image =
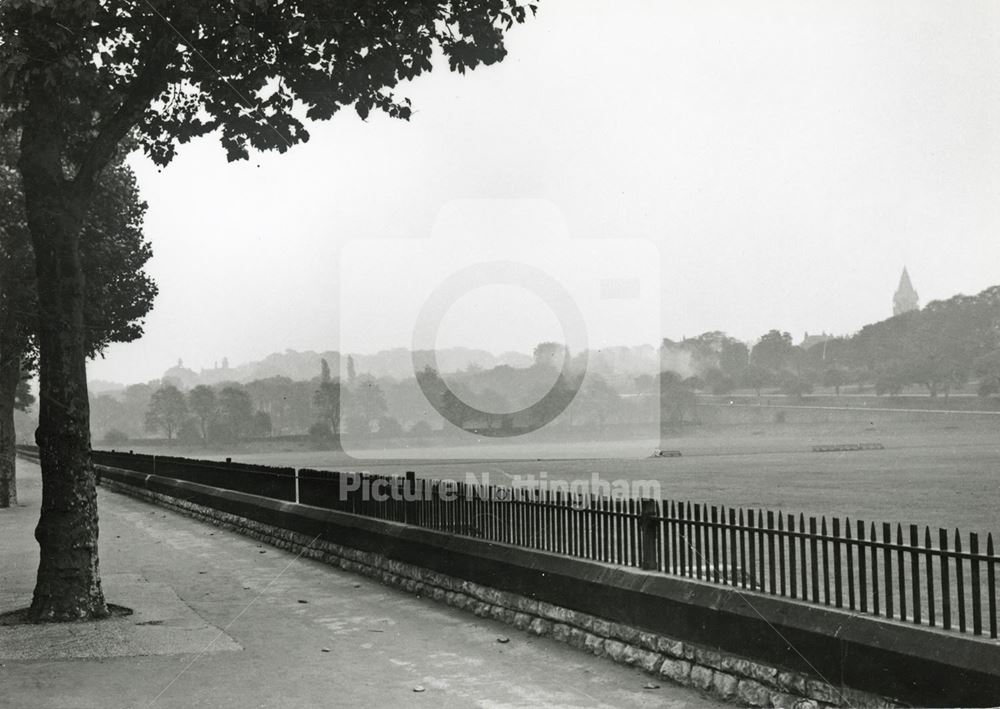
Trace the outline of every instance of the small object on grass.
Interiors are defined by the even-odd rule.
[[[299,599],[296,601],[300,604],[307,604],[308,602],[308,601],[303,599]]]
[[[418,685],[413,688],[413,692],[418,693],[424,692],[425,688],[420,685]]]
[[[660,685],[653,683],[646,683],[643,687],[643,689],[651,690],[660,688]]]
[[[329,653],[330,651],[330,649],[326,647],[322,647],[324,648],[321,648],[321,652],[325,653]]]
[[[505,636],[501,636],[497,637],[497,642],[503,644],[509,643],[510,639],[509,637]]]
[[[259,553],[262,554],[266,553],[266,550],[260,550]]]
[[[355,588],[360,588],[361,586],[361,584],[359,583],[355,583],[351,585]]]
[[[650,457],[656,458],[671,457],[681,457],[682,453],[678,450],[668,450],[656,448]]]

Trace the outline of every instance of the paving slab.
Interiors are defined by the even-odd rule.
[[[0,678],[0,706],[21,709],[103,709],[143,707],[199,707],[251,709],[255,707],[380,707],[513,709],[535,707],[665,707],[691,709],[722,706],[717,700],[572,648],[549,638],[540,638],[279,549],[128,497],[103,490],[99,491],[101,567],[108,601],[135,609],[135,615],[96,623],[0,627]],[[37,563],[37,547],[32,536],[40,495],[38,467],[19,461],[19,493],[24,505],[0,512],[0,612],[27,605]]]
[[[169,585],[150,581],[136,574],[111,574],[103,577],[102,584],[107,596],[132,611],[131,615],[114,617],[91,623],[62,623],[38,625],[0,625],[0,660],[10,659],[23,660],[114,657],[233,651],[242,650],[241,646],[222,631],[204,620],[179,598]],[[7,591],[0,594],[0,614],[30,605],[31,593],[23,591]]]

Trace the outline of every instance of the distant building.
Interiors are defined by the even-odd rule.
[[[902,272],[897,290],[893,298],[893,316],[919,309],[918,295],[912,285],[907,269],[904,267]]]
[[[833,335],[829,335],[824,332],[819,335],[811,335],[805,331],[803,339],[799,345],[800,349],[807,350],[814,346],[827,341],[833,339]]]

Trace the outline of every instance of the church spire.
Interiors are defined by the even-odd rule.
[[[903,313],[919,309],[918,295],[912,284],[906,267],[904,266],[896,292],[893,298],[893,316]]]

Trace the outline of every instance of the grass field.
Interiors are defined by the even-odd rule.
[[[463,479],[467,473],[489,473],[491,483],[509,484],[513,476],[536,476],[545,471],[549,479],[588,479],[595,472],[605,480],[656,480],[665,498],[779,510],[810,515],[839,515],[869,521],[925,524],[981,532],[1000,532],[1000,417],[969,417],[957,423],[951,418],[869,424],[854,423],[747,426],[698,426],[661,442],[652,440],[521,443],[516,439],[465,446],[366,451],[361,459],[338,452],[293,449],[250,452],[211,452],[170,450],[150,451],[206,458],[232,457],[241,462],[395,474],[414,469],[420,477]],[[880,442],[885,450],[815,453],[812,444]],[[658,446],[682,451],[680,458],[649,458],[651,451]]]

